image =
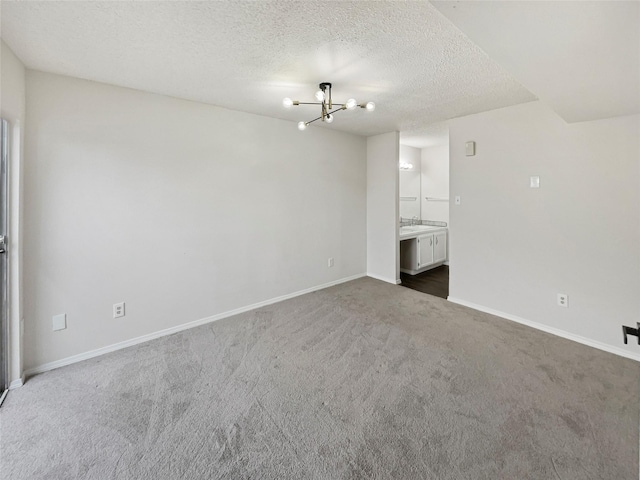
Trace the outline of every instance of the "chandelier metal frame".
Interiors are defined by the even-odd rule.
[[[358,104],[355,99],[350,99],[345,103],[334,103],[332,99],[332,84],[329,82],[323,82],[319,84],[319,89],[315,95],[318,102],[302,102],[288,98],[283,99],[283,106],[289,108],[293,106],[306,105],[321,105],[321,115],[318,117],[306,122],[302,121],[297,123],[299,130],[305,130],[308,125],[319,120],[329,123],[333,123],[333,114],[342,110],[352,110],[358,107],[371,111],[375,110],[375,104],[372,102]]]

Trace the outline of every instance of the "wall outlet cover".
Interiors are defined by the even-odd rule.
[[[120,302],[113,305],[113,318],[117,318],[122,317],[125,315],[125,304],[124,302]]]
[[[53,316],[52,320],[53,326],[53,331],[57,331],[62,330],[67,328],[66,325],[66,314],[61,314]]]
[[[566,308],[568,308],[568,296],[569,295],[560,293],[558,294],[557,295],[557,302],[558,306]]]

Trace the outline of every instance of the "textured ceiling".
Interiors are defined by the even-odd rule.
[[[400,131],[400,144],[422,149],[423,148],[446,145],[449,143],[449,122],[444,122],[436,123],[409,131]]]
[[[531,1],[435,1],[432,3],[482,49],[568,122],[577,122],[640,113],[640,2],[636,1],[553,1],[549,2]]]
[[[456,117],[534,100],[535,96],[525,89],[427,2],[280,2],[124,2],[2,1],[2,37],[28,68],[88,79],[183,98],[292,121],[309,120],[319,115],[319,107],[295,107],[287,111],[280,103],[284,96],[310,102],[319,82],[332,81],[334,100],[345,101],[352,96],[361,102],[374,101],[378,107],[373,114],[360,109],[338,113],[332,128],[366,136],[396,130],[410,135],[433,123]]]

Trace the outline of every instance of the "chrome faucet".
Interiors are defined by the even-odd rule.
[[[417,216],[413,216],[411,220],[411,225],[416,225],[418,220],[418,217]]]

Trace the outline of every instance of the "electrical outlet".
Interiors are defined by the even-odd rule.
[[[328,267],[333,267],[334,265],[334,258],[328,258]]]
[[[116,318],[125,316],[125,304],[124,302],[120,302],[113,305],[113,318]]]
[[[57,331],[62,330],[67,328],[66,323],[66,314],[61,314],[53,316],[52,320],[53,326],[53,331]]]
[[[568,296],[569,295],[560,293],[558,294],[557,295],[557,302],[558,306],[566,308],[568,308]]]

